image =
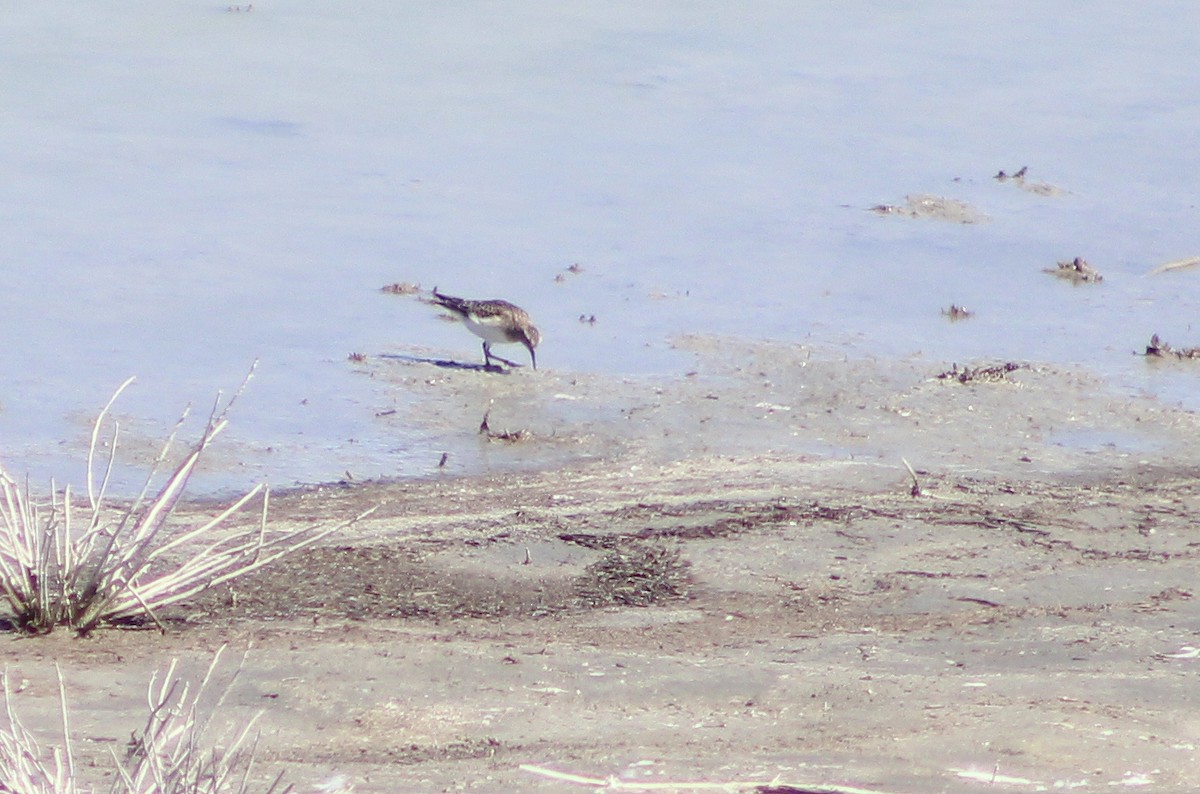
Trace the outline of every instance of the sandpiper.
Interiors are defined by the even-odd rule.
[[[458,317],[470,331],[482,339],[486,367],[495,359],[511,366],[516,364],[491,353],[491,344],[523,344],[530,353],[532,367],[536,369],[535,347],[540,343],[540,332],[532,323],[527,311],[505,300],[468,300],[439,293],[435,287],[432,294],[434,302]]]

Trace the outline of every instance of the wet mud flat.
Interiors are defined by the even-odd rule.
[[[586,791],[552,772],[633,783],[729,783],[763,791],[838,785],[890,793],[1139,785],[1187,789],[1200,732],[1193,681],[1200,654],[1197,419],[1186,411],[1101,389],[1085,374],[1023,364],[848,361],[791,346],[692,338],[700,363],[694,376],[652,386],[550,374],[542,381],[453,372],[435,386],[450,398],[417,419],[454,426],[482,405],[526,435],[503,454],[561,449],[570,426],[577,455],[571,462],[481,476],[324,486],[274,496],[271,516],[282,527],[379,510],[340,536],[164,615],[169,630],[107,629],[81,641],[64,634],[1,641],[10,679],[23,682],[14,704],[30,724],[51,732],[58,721],[56,661],[64,672],[85,773],[98,775],[143,717],[145,684],[171,657],[198,671],[221,645],[248,652],[242,674],[217,714],[235,723],[263,711],[259,760],[265,774],[282,766],[300,790],[341,773],[361,791]],[[554,412],[555,394],[572,395],[573,422]]]

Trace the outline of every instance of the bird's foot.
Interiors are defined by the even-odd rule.
[[[523,365],[498,356],[494,354],[491,354],[486,362],[486,365],[490,365],[492,361],[498,361],[511,368],[515,368],[522,367]]]

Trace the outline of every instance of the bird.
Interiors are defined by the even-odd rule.
[[[432,294],[434,303],[446,309],[463,322],[467,329],[483,340],[482,346],[485,358],[485,366],[490,366],[493,358],[512,367],[516,364],[491,353],[491,345],[496,344],[521,344],[530,352],[532,368],[537,370],[535,349],[541,340],[540,333],[525,310],[505,300],[470,300],[443,294],[434,287]]]

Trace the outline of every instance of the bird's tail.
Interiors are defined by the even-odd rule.
[[[460,298],[443,294],[439,292],[435,286],[432,291],[433,301],[439,305],[454,312],[464,315],[468,313],[467,302]]]

